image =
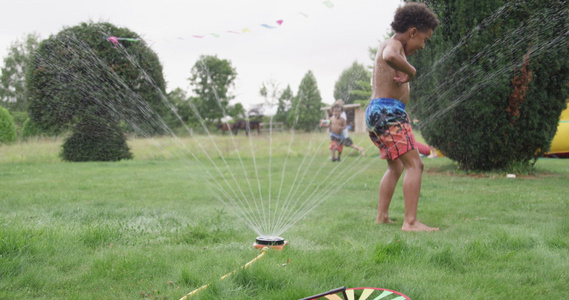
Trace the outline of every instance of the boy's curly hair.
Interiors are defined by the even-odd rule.
[[[397,33],[401,33],[405,32],[412,27],[416,27],[420,31],[425,31],[429,29],[435,30],[440,23],[438,18],[424,3],[408,2],[403,6],[398,8],[396,11],[393,22],[391,24],[392,29]]]
[[[343,111],[343,109],[342,105],[335,103],[331,108],[332,111],[334,108],[337,108],[341,111]]]

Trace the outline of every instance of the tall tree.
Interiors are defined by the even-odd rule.
[[[181,121],[189,126],[192,126],[198,123],[197,119],[191,109],[190,104],[190,100],[184,90],[180,88],[176,88],[167,94],[170,103],[174,106],[174,108]],[[180,122],[177,117],[173,116],[172,118],[167,121],[169,127],[177,127],[184,126]]]
[[[301,81],[296,97],[293,98],[292,109],[288,116],[289,124],[298,129],[302,129],[308,132],[316,128],[322,113],[320,109],[322,106],[322,100],[315,76],[313,75],[312,71],[308,71]]]
[[[288,127],[292,126],[288,121],[288,116],[290,113],[292,106],[292,102],[294,98],[293,92],[289,84],[282,92],[278,99],[278,104],[277,111],[274,118],[274,122],[282,122]]]
[[[1,70],[0,83],[0,104],[10,110],[15,118],[15,123],[20,127],[28,117],[27,114],[28,103],[25,92],[25,78],[33,53],[38,48],[40,37],[37,33],[26,34],[23,40],[18,40],[12,43],[8,50],[8,54],[4,59],[4,64]]]
[[[192,101],[201,117],[205,120],[211,122],[220,120],[225,115],[229,115],[229,103],[234,98],[230,90],[234,85],[234,81],[237,76],[236,69],[232,67],[231,62],[225,59],[220,59],[216,56],[202,55],[198,61],[194,65],[191,70],[191,76],[189,79],[193,86],[193,90],[197,97]]]
[[[116,36],[133,38],[140,38],[137,34],[125,28],[120,28],[108,23],[95,23],[89,22],[65,29],[41,42],[30,65],[26,80],[30,116],[35,123],[44,128],[59,130],[72,129],[72,135],[64,142],[62,155],[65,160],[76,161],[94,160],[111,161],[130,158],[131,154],[127,146],[123,123],[138,133],[147,134],[162,133],[165,129],[165,124],[162,117],[171,112],[163,103],[165,91],[165,83],[162,72],[162,67],[156,54],[142,41],[122,41],[116,45],[104,37]]]
[[[370,81],[371,79],[371,74],[364,65],[360,64],[355,61],[351,66],[343,71],[335,84],[334,91],[334,96],[336,100],[343,99],[345,104],[350,104],[358,101],[366,103],[369,101],[372,93]]]
[[[462,168],[479,170],[504,169],[519,165],[527,165],[549,147],[551,141],[556,132],[560,113],[566,106],[566,100],[569,95],[569,35],[569,10],[566,1],[554,0],[541,1],[533,0],[482,0],[476,1],[454,0],[429,0],[424,2],[432,7],[442,21],[426,48],[410,58],[410,62],[417,68],[417,76],[411,83],[414,97],[409,108],[410,112],[420,119],[422,133],[428,142],[444,152],[450,158],[457,161]]]
[[[238,119],[245,118],[245,109],[241,103],[236,103],[233,105],[229,105],[228,108],[227,115],[233,118],[234,119]]]

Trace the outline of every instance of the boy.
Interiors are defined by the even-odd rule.
[[[437,16],[422,3],[408,3],[398,8],[391,25],[395,35],[380,45],[376,56],[372,80],[372,99],[366,111],[366,118],[370,139],[379,148],[382,159],[386,159],[388,167],[380,183],[379,190],[379,205],[376,223],[391,223],[388,214],[389,206],[397,183],[404,169],[406,170],[403,182],[403,190],[405,209],[402,231],[435,231],[440,229],[421,224],[417,219],[417,208],[422,176],[423,164],[416,147],[415,140],[405,108],[410,96],[409,82],[415,75],[416,71],[414,67],[408,63],[406,57],[425,47],[425,43],[430,39],[439,22]]]
[[[331,140],[329,149],[331,150],[331,161],[340,161],[340,157],[343,149],[343,140],[342,133],[346,126],[346,120],[340,117],[342,111],[341,106],[336,104],[332,106],[332,116],[330,119],[330,131],[331,135],[330,136]],[[338,156],[336,158],[336,152],[338,152]]]
[[[347,117],[346,113],[343,110],[344,101],[342,99],[338,99],[334,104],[335,105],[339,105],[341,110],[340,118],[343,118],[346,122],[346,127],[343,131],[342,133],[343,141],[343,145],[353,148],[359,151],[362,156],[365,156],[365,149],[354,144],[352,140],[349,136],[349,130],[350,125],[347,124]]]

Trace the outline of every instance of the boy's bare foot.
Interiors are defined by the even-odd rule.
[[[387,224],[393,223],[393,221],[387,217],[383,218],[384,217],[379,217],[376,219],[376,223]]]
[[[417,221],[416,221],[412,224],[404,223],[402,227],[402,230],[405,231],[439,231],[439,228],[431,227],[428,226]]]
[[[365,152],[363,148],[360,148],[359,151],[361,155],[365,157]]]

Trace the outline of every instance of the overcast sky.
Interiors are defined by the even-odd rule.
[[[258,92],[264,81],[275,80],[283,89],[289,84],[295,94],[303,76],[310,70],[314,73],[324,102],[333,103],[333,87],[341,73],[355,61],[367,65],[371,64],[368,53],[368,47],[376,47],[389,31],[395,9],[401,4],[400,0],[158,0],[1,0],[3,15],[0,19],[0,56],[4,58],[11,43],[24,37],[28,33],[35,32],[46,38],[66,27],[71,27],[90,20],[109,22],[120,27],[126,27],[142,36],[147,44],[157,53],[163,66],[168,92],[178,87],[189,91],[188,78],[192,67],[201,55],[216,55],[220,58],[230,60],[238,75],[234,92],[236,97],[234,101],[243,103],[246,107],[263,102]],[[266,28],[261,25],[266,24],[275,29]]]

